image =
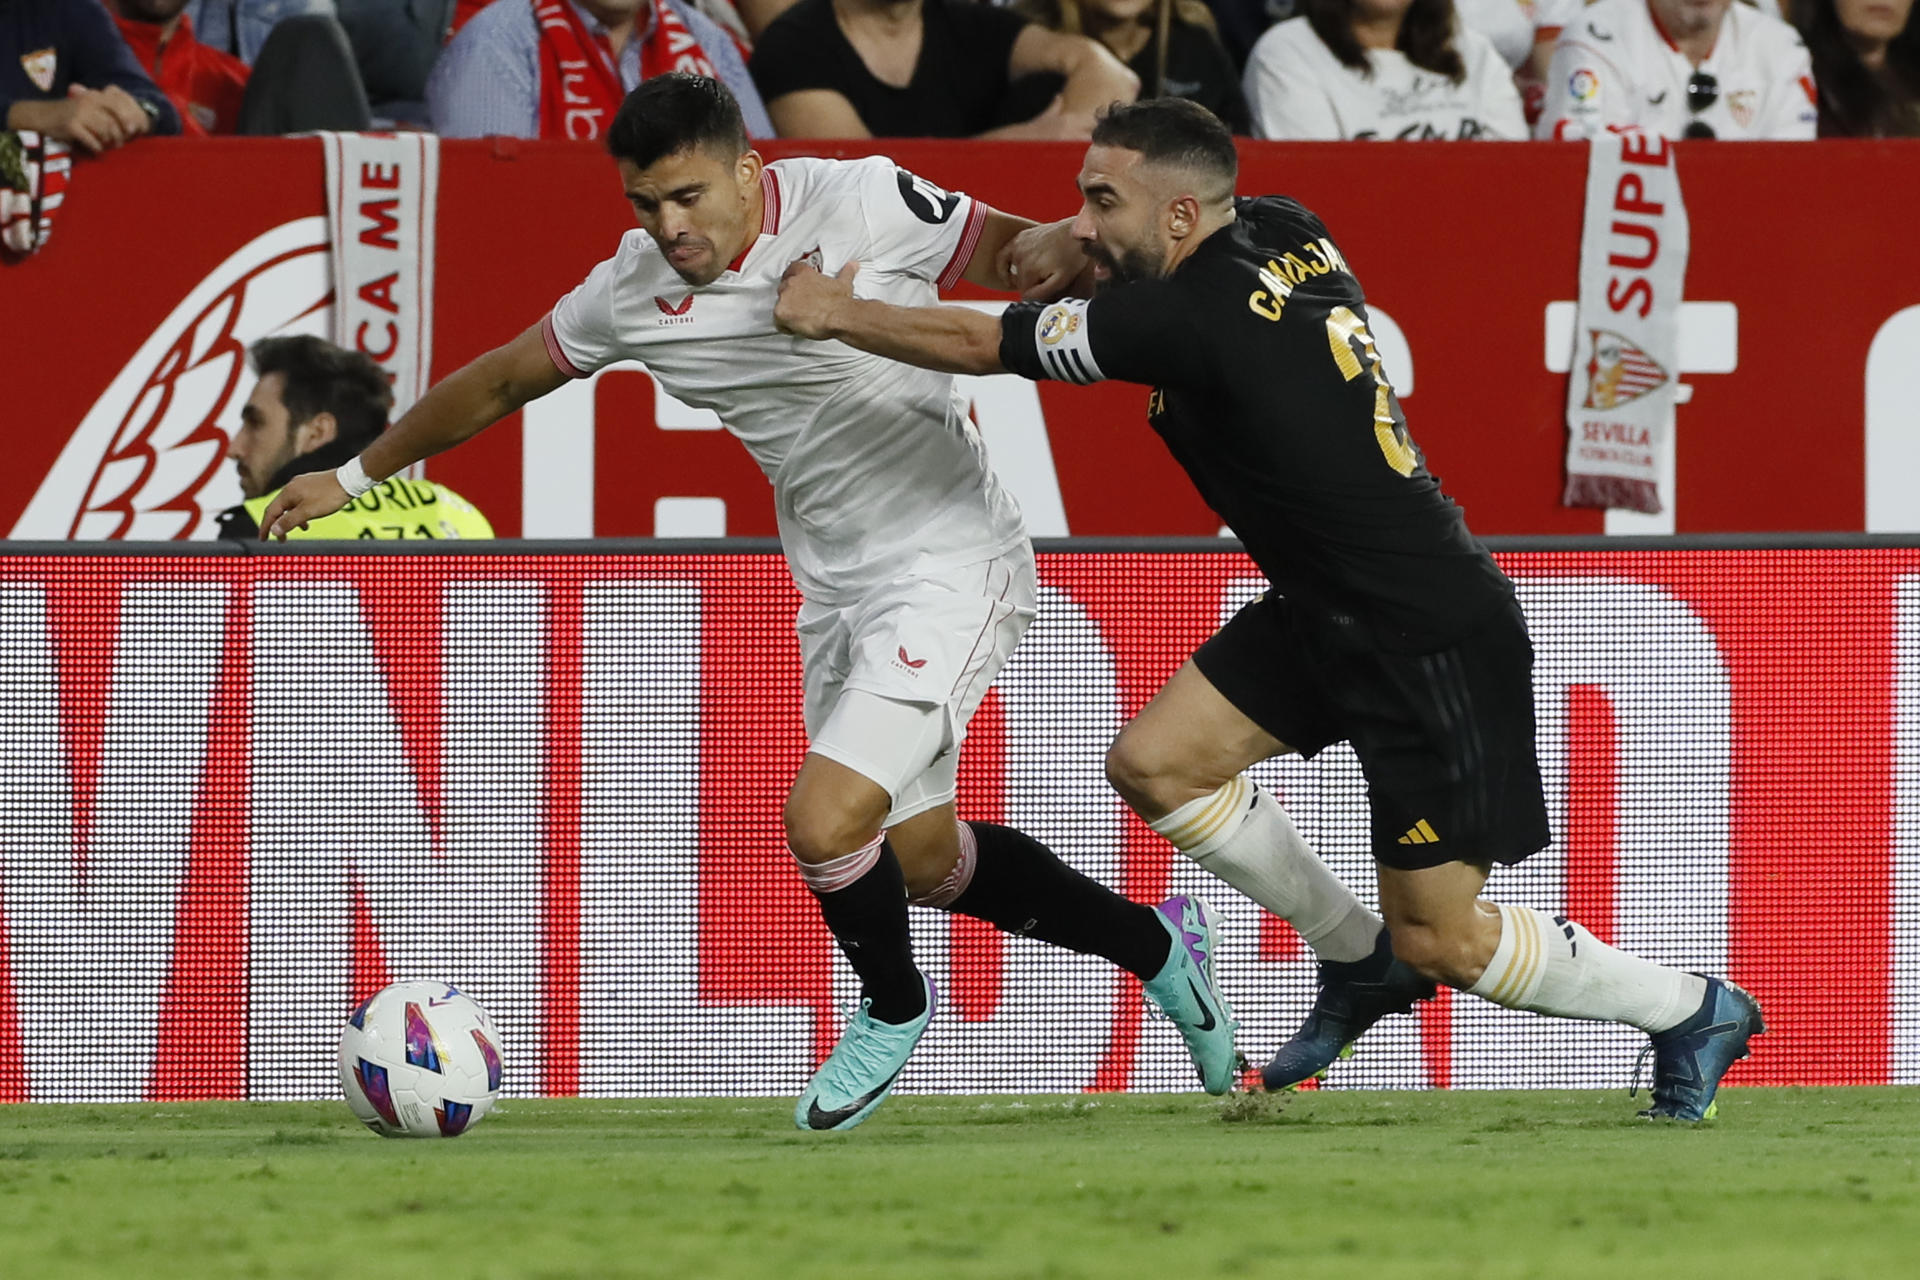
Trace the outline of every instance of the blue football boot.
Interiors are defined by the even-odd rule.
[[[1302,1026],[1278,1051],[1262,1072],[1263,1087],[1271,1091],[1287,1089],[1323,1073],[1335,1060],[1349,1054],[1352,1043],[1385,1015],[1411,1012],[1414,1002],[1434,996],[1436,986],[1393,956],[1388,931],[1381,929],[1373,954],[1356,962],[1321,961],[1318,967],[1320,990]]]
[[[1214,962],[1216,943],[1213,912],[1201,898],[1179,895],[1160,903],[1155,912],[1173,940],[1169,958],[1154,978],[1144,983],[1145,993],[1177,1027],[1193,1059],[1204,1089],[1211,1094],[1225,1094],[1233,1087],[1238,1065],[1233,1037],[1238,1025],[1216,980]]]
[[[1739,986],[1721,979],[1706,977],[1707,989],[1701,1008],[1684,1022],[1653,1036],[1640,1061],[1652,1053],[1655,1063],[1651,1106],[1638,1113],[1643,1118],[1698,1122],[1712,1118],[1717,1108],[1714,1098],[1721,1078],[1733,1063],[1750,1055],[1749,1041],[1766,1030],[1759,1003]]]
[[[870,1001],[863,1000],[835,1047],[798,1099],[794,1121],[799,1129],[814,1131],[845,1130],[859,1125],[885,1100],[931,1021],[937,1006],[937,992],[931,979],[924,976],[927,994],[926,1008],[920,1016],[903,1025],[878,1022],[869,1016]]]

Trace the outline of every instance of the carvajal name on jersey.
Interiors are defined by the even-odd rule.
[[[1301,247],[1300,253],[1289,252],[1277,259],[1271,259],[1257,272],[1261,287],[1249,296],[1248,305],[1254,313],[1272,321],[1280,320],[1286,302],[1294,288],[1311,278],[1335,272],[1352,274],[1349,266],[1329,238],[1321,237]],[[1300,254],[1310,255],[1311,262]]]

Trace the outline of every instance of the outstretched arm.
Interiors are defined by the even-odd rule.
[[[568,380],[550,355],[541,324],[536,324],[503,346],[482,355],[437,384],[356,459],[368,481],[382,481],[415,462],[454,447],[530,401],[553,390]],[[264,512],[260,522],[262,539],[280,538],[344,507],[353,497],[334,470],[300,475],[286,485]]]
[[[906,307],[853,296],[852,282],[860,264],[851,262],[834,277],[825,276],[804,262],[795,262],[784,273],[774,319],[781,330],[804,338],[837,340],[864,351],[907,364],[948,373],[983,374],[1005,372],[999,356],[1001,329],[999,320],[976,310],[952,306]]]
[[[854,296],[852,286],[859,263],[850,263],[834,278],[798,262],[784,274],[774,319],[782,330],[806,338],[833,339],[875,355],[940,372],[986,375],[1008,371],[1026,378],[1084,385],[1108,379],[1158,386],[1208,385],[1217,376],[1219,331],[1192,322],[1192,292],[1166,279],[1144,280],[1105,288],[1096,299],[1013,303],[998,317],[960,307],[902,307]],[[1226,322],[1244,326],[1268,323],[1259,315],[1238,306],[1228,310]]]

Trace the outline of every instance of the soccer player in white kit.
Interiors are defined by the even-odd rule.
[[[936,990],[911,957],[908,903],[949,910],[1080,952],[1102,955],[1134,973],[1184,1036],[1208,1092],[1225,1093],[1234,1080],[1233,1018],[1214,978],[1212,921],[1204,903],[1181,895],[1153,909],[1127,901],[1072,869],[1028,835],[997,824],[958,821],[954,805],[957,756],[968,720],[1035,613],[1035,567],[1018,508],[994,476],[950,377],[778,332],[772,318],[782,272],[801,259],[831,272],[858,259],[867,295],[913,306],[961,279],[1006,288],[998,256],[1026,223],[903,171],[887,159],[763,161],[748,145],[736,102],[715,80],[673,73],[647,80],[624,101],[607,138],[640,225],[537,325],[442,381],[356,460],[291,481],[260,519],[264,536],[278,536],[339,508],[378,479],[465,439],[534,398],[622,359],[637,358],[679,400],[716,411],[772,481],[783,550],[804,600],[798,619],[810,748],[784,806],[788,846],[830,929],[862,983],[863,1004],[798,1101],[794,1118],[801,1129],[850,1129],[882,1103],[936,1010]]]

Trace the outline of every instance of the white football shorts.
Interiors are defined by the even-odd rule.
[[[804,673],[804,714],[811,750],[856,771],[885,789],[891,799],[890,825],[952,801],[955,795],[958,757],[969,720],[1035,616],[1037,584],[1031,548],[1024,544],[997,559],[892,583],[847,606],[804,603],[796,621]]]

